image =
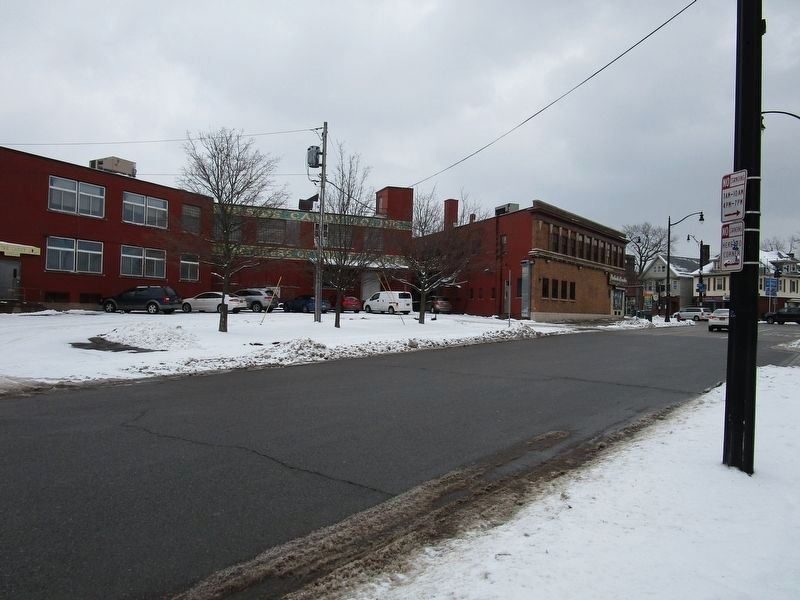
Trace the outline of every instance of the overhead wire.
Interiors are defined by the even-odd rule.
[[[415,187],[463,163],[492,146],[526,124],[581,87],[640,45],[682,14],[699,0],[693,0],[672,16],[617,56],[583,80],[531,115],[518,124],[466,156],[433,174],[410,185],[409,187]]]
[[[57,142],[8,142],[0,141],[0,145],[9,146],[78,146],[101,145],[121,145],[144,144],[185,142],[191,138],[187,137],[149,140],[128,140],[106,141]],[[242,133],[242,137],[257,137],[298,133],[305,132],[315,132],[319,127],[310,128],[254,133]]]

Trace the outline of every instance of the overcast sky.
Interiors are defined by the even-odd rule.
[[[289,185],[292,201],[317,193],[305,174],[305,149],[320,142],[311,130],[327,120],[331,145],[341,142],[372,168],[371,186],[409,186],[452,164],[528,118],[682,9],[690,0],[449,1],[163,2],[32,2],[4,2],[0,24],[0,48],[2,52],[0,145],[84,165],[94,158],[117,156],[137,162],[139,178],[172,186],[186,159],[181,142],[63,145],[56,143],[167,140],[228,126],[252,134],[300,129],[298,133],[257,136],[258,148],[281,158],[278,181]],[[699,0],[677,19],[592,80],[484,152],[417,187],[427,192],[435,185],[440,200],[465,194],[486,208],[540,199],[614,228],[646,221],[663,226],[699,209],[706,212],[704,225],[691,218],[676,227],[679,254],[697,255],[697,244],[684,242],[689,233],[719,249],[720,179],[733,169],[736,1]],[[797,168],[800,163],[800,119],[768,114],[762,141],[762,237],[786,237],[800,232]],[[763,109],[800,113],[800,0],[763,0],[768,35],[764,36]]]

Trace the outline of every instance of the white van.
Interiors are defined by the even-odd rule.
[[[409,314],[412,309],[412,298],[411,293],[400,291],[381,291],[373,294],[369,299],[364,301],[364,311],[368,313],[374,312],[387,313],[391,314],[398,313]]]

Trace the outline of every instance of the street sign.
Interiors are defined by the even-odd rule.
[[[696,291],[700,293],[704,293],[706,290],[706,284],[704,283],[699,283],[696,287]]]
[[[745,200],[746,194],[747,170],[742,170],[723,176],[721,190],[721,219],[722,223],[726,223],[744,219]]]
[[[765,296],[770,297],[777,297],[779,280],[775,278],[766,278],[764,281]]]
[[[744,226],[744,221],[736,221],[729,223],[723,223],[721,231],[721,236],[720,269],[726,271],[737,272],[742,270],[743,264]]]

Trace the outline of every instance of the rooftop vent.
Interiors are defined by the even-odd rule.
[[[507,203],[509,204],[502,205],[495,208],[495,216],[511,213],[519,210],[519,204],[515,203]]]
[[[136,177],[136,163],[131,161],[112,156],[98,159],[91,160],[89,164],[90,168],[125,175],[132,177]]]

